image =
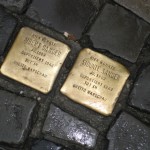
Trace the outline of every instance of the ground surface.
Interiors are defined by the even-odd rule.
[[[68,0],[15,0],[0,0],[0,63],[2,64],[15,38],[21,27],[26,26],[30,27],[40,32],[63,42],[70,46],[71,51],[62,67],[51,92],[45,95],[6,77],[0,74],[0,150],[85,150],[89,149],[98,150],[150,150],[150,57],[150,40],[149,36],[150,32],[150,0]],[[60,93],[60,89],[73,65],[80,50],[87,47],[103,54],[121,63],[128,68],[131,74],[118,100],[112,115],[106,117],[74,102]],[[70,33],[70,36],[67,38],[63,35],[64,31]]]

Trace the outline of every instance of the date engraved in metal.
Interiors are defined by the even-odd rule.
[[[70,48],[65,44],[61,42],[40,33],[32,29],[27,27],[23,27],[20,31],[6,58],[3,64],[2,63],[1,72],[2,74],[13,79],[39,91],[46,94],[47,93],[51,90],[58,73],[62,65],[70,50]]]
[[[124,66],[117,62],[109,58],[108,57],[89,49],[85,49],[80,52],[80,53],[76,61],[74,66],[71,71],[62,88],[61,87],[61,92],[72,100],[81,104],[102,114],[107,116],[111,114],[114,108],[116,102],[122,89],[123,89],[125,83],[129,76],[129,72]]]

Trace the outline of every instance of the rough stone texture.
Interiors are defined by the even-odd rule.
[[[150,46],[150,34],[147,40],[147,42]]]
[[[141,64],[146,64],[150,63],[150,45],[148,44],[146,44],[148,45],[143,48],[141,53],[138,59],[138,63]]]
[[[14,80],[12,80],[4,76],[0,75],[0,87],[6,90],[8,90],[12,92],[17,94],[18,95],[25,97],[31,98],[36,100],[41,101],[44,99],[45,99],[46,95],[43,94],[38,92],[38,91],[35,90],[30,88],[31,87],[28,87]]]
[[[124,110],[139,119],[143,124],[150,125],[150,116],[148,111],[143,111],[127,103],[130,93],[136,78],[139,74],[142,71],[138,69],[145,64],[150,64],[150,38],[145,42],[144,47],[141,52],[135,64],[133,64],[121,58],[114,55],[107,50],[101,49],[94,49],[92,43],[87,35],[82,36],[80,40],[75,42],[70,40],[62,35],[51,28],[44,25],[26,16],[25,11],[23,11],[22,14],[17,14],[13,12],[13,16],[17,18],[18,25],[15,29],[14,32],[9,40],[7,40],[8,43],[4,53],[0,57],[0,63],[2,63],[8,51],[11,44],[15,39],[15,34],[19,31],[22,26],[27,26],[32,28],[44,34],[54,38],[61,41],[70,46],[71,50],[62,67],[52,90],[49,94],[45,95],[35,90],[17,82],[1,75],[0,76],[0,88],[6,91],[10,91],[15,94],[28,99],[32,99],[37,100],[37,106],[33,114],[31,126],[30,135],[26,136],[26,140],[21,145],[17,145],[2,143],[0,141],[0,148],[6,150],[30,150],[33,145],[34,140],[38,143],[37,139],[42,140],[46,139],[57,144],[63,145],[68,148],[62,149],[69,150],[67,149],[74,150],[87,150],[88,148],[79,144],[74,142],[67,139],[57,137],[51,133],[45,134],[42,133],[42,129],[48,112],[50,104],[54,104],[71,116],[75,116],[77,120],[81,120],[87,124],[85,125],[91,126],[98,131],[98,136],[96,141],[96,145],[91,150],[108,150],[108,139],[106,139],[106,135],[113,122],[117,117],[119,112]],[[130,70],[131,74],[129,80],[126,85],[120,96],[115,108],[111,116],[107,117],[101,115],[87,108],[72,101],[64,95],[60,93],[60,89],[68,75],[80,51],[84,47],[89,47],[123,64]],[[111,0],[109,0],[91,0],[95,8],[99,8],[99,14],[103,14],[101,7],[103,3],[110,2],[115,5],[118,5]],[[84,32],[85,33],[89,27],[93,25],[93,19],[91,18]],[[135,15],[130,11],[126,10],[129,14],[129,16],[132,15],[139,20],[139,17]],[[118,11],[118,15],[120,21],[124,20],[119,13],[123,14],[122,11]],[[135,45],[136,48],[137,44],[140,40],[137,42],[131,42],[131,45]],[[10,136],[14,135],[14,131],[10,126],[11,132]],[[140,21],[139,25],[142,30],[143,28],[143,23]],[[133,131],[136,136],[138,131]],[[99,33],[100,28],[97,28],[97,32]],[[111,17],[108,17],[107,20],[111,20]],[[47,10],[44,7],[43,10],[45,9],[45,15]],[[127,21],[127,25],[132,24]],[[14,102],[15,101],[12,97],[11,101]],[[137,136],[137,140],[139,141],[139,136]],[[4,9],[7,11],[8,6]],[[112,37],[107,40],[111,41]],[[44,3],[39,7],[43,7]],[[130,32],[134,32],[133,28]],[[7,96],[3,96],[3,98],[7,98]],[[139,124],[138,120],[135,124]],[[101,3],[98,6],[98,1]],[[94,15],[95,10],[92,10]],[[52,9],[56,12],[56,9]],[[21,104],[18,101],[17,104]],[[132,123],[134,119],[130,121]],[[131,141],[130,139],[126,142]],[[125,131],[129,128],[126,128]],[[86,3],[88,2],[84,0]],[[0,107],[1,109],[1,102]],[[78,22],[78,20],[75,21]],[[1,21],[0,24],[1,27]]]
[[[17,22],[17,20],[13,17],[7,13],[0,7],[0,55],[2,55],[4,50],[5,50],[5,48],[7,44],[8,43],[11,36],[16,26]]]
[[[62,150],[62,146],[59,146],[53,143],[46,140],[38,140],[34,142],[32,146],[31,150]]]
[[[67,32],[71,34],[72,34],[78,38],[80,38],[81,35],[91,16],[92,17],[94,15],[97,9],[98,5],[95,4],[99,4],[98,0],[94,0],[94,4],[91,0],[66,0],[45,0],[44,3],[40,0],[33,0],[33,1],[27,12],[27,16],[41,23],[50,27],[52,27],[61,32]]]
[[[3,146],[1,147],[0,145],[0,150],[20,150],[16,148],[9,148],[5,146]]]
[[[139,77],[138,76],[138,80],[135,82],[134,87],[131,93],[130,97],[131,101],[131,105],[137,107],[141,109],[146,110],[150,112],[150,81],[149,83],[150,75],[150,65],[148,66],[144,69],[143,70]]]
[[[132,62],[136,61],[143,46],[146,37],[148,36],[150,29],[147,23],[138,18],[133,14],[127,11],[123,8],[119,6],[107,4],[99,15],[95,22],[87,34],[88,34],[93,42],[94,47],[103,49],[108,50],[114,54],[121,57],[126,59]]]
[[[6,7],[12,11],[21,13],[23,10],[25,6],[29,1],[30,0],[0,0],[0,4],[4,6],[5,7]]]
[[[26,98],[20,97],[5,91],[0,90],[0,129],[0,142],[2,142],[12,144],[19,144],[23,143],[27,136],[29,129],[30,122],[33,111],[36,105],[36,101],[32,101]]]
[[[112,128],[110,130],[107,136],[107,137],[109,140],[109,146],[108,150],[149,150],[150,146],[150,129],[139,121],[140,120],[135,119],[135,118],[128,114],[123,112],[119,117]]]
[[[0,150],[7,150],[5,149],[1,147],[0,146]]]
[[[114,0],[114,1],[127,8],[128,9],[129,9],[139,16],[145,20],[150,23],[150,0]]]
[[[43,128],[43,133],[47,134],[51,134],[56,137],[61,138],[65,140],[68,140],[73,142],[78,143],[85,146],[90,148],[95,146],[97,137],[97,131],[91,127],[87,124],[68,114],[64,112],[60,109],[59,108],[54,106],[55,105],[51,105],[48,115]]]

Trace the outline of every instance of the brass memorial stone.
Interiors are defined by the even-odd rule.
[[[27,27],[23,27],[20,31],[16,39],[5,60],[1,68],[1,73],[13,79],[31,87],[43,93],[48,93],[52,88],[53,84],[62,65],[66,57],[70,50],[69,47],[61,42],[49,37],[42,34],[32,29]]]
[[[71,99],[77,102],[102,114],[107,116],[111,114],[121,91],[126,81],[129,76],[129,73],[127,69],[122,65],[99,53],[93,51],[89,49],[85,49],[80,52],[80,53],[78,57],[74,66],[71,71],[62,88],[61,87],[61,92]]]

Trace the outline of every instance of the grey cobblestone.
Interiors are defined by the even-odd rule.
[[[43,128],[43,133],[46,134],[51,134],[56,137],[61,138],[65,140],[68,140],[73,142],[78,143],[85,146],[90,148],[95,146],[97,137],[97,131],[85,123],[70,115],[64,112],[60,109],[56,107],[53,105],[51,105],[50,110],[48,113],[48,115]]]
[[[58,0],[52,1],[54,0],[46,0],[44,3],[40,0],[33,0],[33,2],[29,8],[27,12],[27,16],[33,19],[57,30],[61,32],[67,32],[70,34],[72,34],[78,38],[80,38],[81,35],[84,29],[90,18],[91,17],[93,16],[97,9],[98,5],[95,5],[95,2],[99,4],[98,0],[97,1],[95,0],[93,4],[91,0],[77,0],[79,1],[74,0],[70,1],[71,0],[63,0],[65,1]]]
[[[150,111],[150,90],[149,92],[150,86],[150,82],[148,82],[150,75],[150,66],[147,66],[146,68],[142,70],[142,72],[139,76],[138,80],[135,82],[131,95],[130,94],[131,105],[139,108],[143,110],[145,110]]]
[[[121,7],[120,6],[107,4],[99,15],[98,17],[89,31],[88,34],[93,42],[94,47],[104,49],[109,51],[116,55],[126,59],[132,62],[136,62],[136,61],[143,46],[144,42],[146,38],[149,34],[149,26],[143,21],[138,18],[133,14],[132,14]]]
[[[30,0],[0,0],[0,4],[4,6],[5,7],[6,7],[11,10],[15,12],[21,13],[24,9],[24,8],[28,3]]]
[[[5,91],[0,90],[0,130],[0,142],[2,142],[12,144],[22,144],[25,140],[27,137],[29,131],[31,118],[34,109],[36,105],[36,102],[34,101],[29,100],[29,99],[17,96],[13,94],[9,93]]]
[[[59,146],[51,142],[44,140],[38,140],[34,142],[32,146],[31,150],[61,150],[64,148],[61,146]]]
[[[126,149],[131,150],[149,150],[150,146],[150,129],[139,121],[130,115],[126,113],[123,112],[119,117],[118,119],[110,130],[107,136],[109,140],[109,146],[108,150],[122,150]]]
[[[149,22],[150,24],[150,1],[148,0],[124,0],[126,1],[122,0],[113,0],[115,1],[121,5],[132,11],[136,14],[143,18],[145,20]]]
[[[0,9],[0,55],[2,55],[6,47],[7,43],[8,43],[11,36],[17,24],[17,20],[9,14],[7,13],[6,12],[1,6]]]

